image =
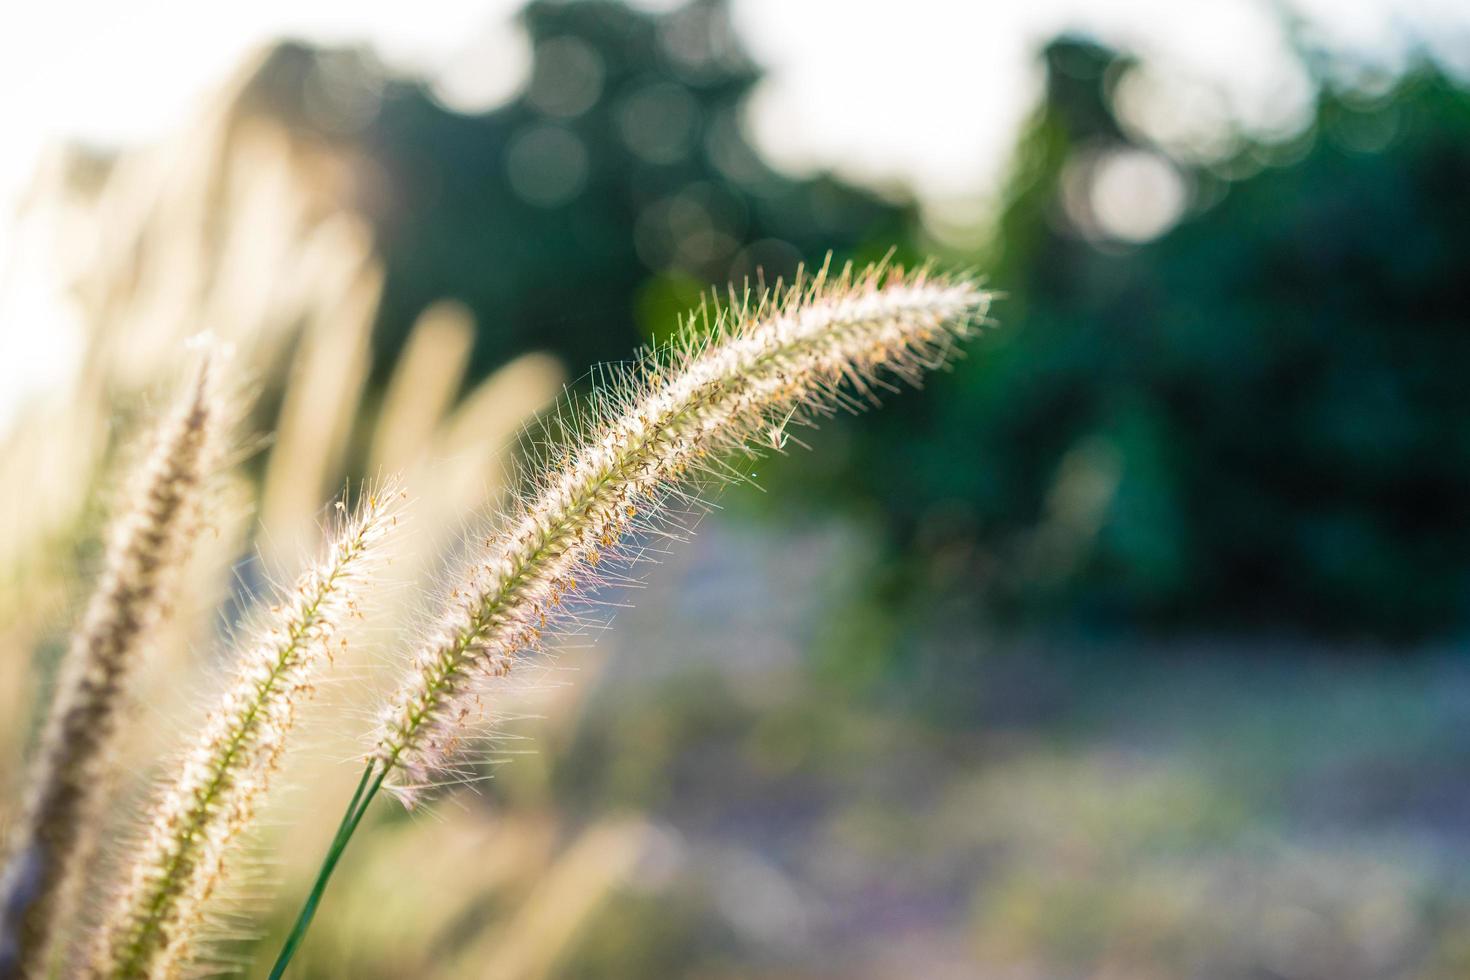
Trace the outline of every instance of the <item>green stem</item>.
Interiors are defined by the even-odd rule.
[[[373,778],[375,763],[369,761],[344,814],[311,890],[303,905],[270,973],[270,980],[279,980],[299,947],[312,920],[332,874],[341,856],[372,800],[380,788],[386,775],[386,770]]]

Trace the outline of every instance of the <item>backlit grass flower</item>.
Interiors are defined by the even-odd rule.
[[[168,606],[169,584],[187,558],[189,541],[197,529],[206,478],[216,464],[222,447],[227,407],[216,382],[217,364],[207,359],[185,396],[159,426],[150,455],[121,499],[122,509],[110,527],[102,574],[63,661],[54,699],[32,771],[24,816],[13,833],[1,896],[4,928],[0,928],[0,975],[43,973],[68,912],[64,896],[73,891],[91,841],[129,681],[144,655],[148,637]]]
[[[410,805],[431,782],[447,777],[467,727],[480,712],[478,689],[482,678],[504,675],[563,617],[569,599],[588,591],[630,555],[623,546],[631,530],[656,530],[672,504],[683,506],[705,485],[726,481],[732,472],[722,460],[734,452],[784,448],[790,427],[840,406],[860,408],[893,378],[917,383],[924,371],[942,366],[956,353],[958,341],[983,319],[990,296],[967,279],[871,268],[860,274],[819,275],[757,298],[741,297],[707,330],[686,329],[680,340],[613,380],[581,428],[581,438],[528,493],[502,533],[488,541],[451,594],[437,626],[417,651],[401,687],[384,711],[373,757],[394,790]]]
[[[94,975],[112,977],[170,976],[186,961],[208,899],[222,879],[232,845],[248,827],[275,774],[301,703],[311,695],[317,672],[347,640],[343,632],[348,620],[358,613],[362,595],[382,554],[383,540],[397,521],[398,490],[391,483],[364,494],[355,512],[341,519],[320,560],[307,568],[290,590],[279,597],[239,655],[236,673],[149,815],[146,832],[119,894],[106,915],[91,956],[90,969]]]

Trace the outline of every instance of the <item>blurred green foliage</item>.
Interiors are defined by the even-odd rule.
[[[832,180],[792,180],[771,170],[749,144],[736,118],[742,100],[760,75],[739,47],[722,3],[698,2],[658,17],[611,2],[536,2],[520,14],[536,57],[527,89],[509,104],[484,114],[464,115],[439,106],[415,81],[387,80],[377,115],[360,134],[387,187],[367,201],[389,258],[379,331],[380,365],[385,371],[419,311],[442,296],[460,299],[474,311],[483,329],[473,358],[481,374],[526,349],[550,349],[579,369],[601,361],[623,359],[653,332],[667,333],[707,284],[792,273],[803,257],[901,235],[908,218],[871,195]]]
[[[1203,626],[1235,631],[1275,626],[1397,640],[1464,626],[1470,609],[1470,522],[1464,520],[1470,477],[1470,328],[1470,95],[1430,65],[1419,65],[1376,97],[1336,88],[1325,77],[1310,128],[1284,145],[1245,144],[1209,169],[1178,163],[1195,205],[1176,228],[1136,247],[1085,236],[1063,204],[1073,163],[1135,146],[1118,122],[1111,97],[1130,60],[1085,42],[1062,39],[1047,49],[1047,94],[1017,152],[1012,188],[987,270],[1007,294],[996,310],[1002,324],[959,370],[922,398],[903,399],[862,425],[845,475],[897,520],[895,540],[919,552],[910,586],[933,585],[989,596],[1003,613],[1093,626]]]
[[[763,481],[799,483],[826,506],[836,499],[886,527],[877,608],[944,599],[1003,621],[1097,630],[1278,628],[1400,641],[1464,628],[1470,608],[1470,521],[1461,520],[1470,479],[1470,395],[1461,375],[1470,358],[1470,94],[1425,62],[1372,96],[1335,80],[1332,59],[1303,57],[1321,90],[1306,131],[1273,144],[1235,135],[1233,151],[1207,165],[1170,160],[1185,192],[1182,220],[1157,238],[1134,244],[1097,234],[1077,213],[1075,183],[1087,164],[1124,150],[1166,156],[1118,119],[1114,95],[1135,61],[1086,41],[1060,39],[1045,51],[1046,93],[1019,145],[992,244],[980,254],[950,253],[945,261],[980,268],[1004,295],[994,313],[1000,322],[952,375],[853,427],[835,424],[800,470],[761,466]],[[526,349],[552,349],[578,373],[669,329],[706,286],[791,274],[799,261],[932,251],[912,204],[886,201],[830,178],[796,180],[773,171],[744,137],[737,112],[760,73],[742,51],[720,0],[650,14],[609,2],[541,2],[522,13],[537,59],[526,90],[506,106],[474,116],[439,105],[420,82],[377,75],[378,111],[346,135],[366,152],[354,193],[373,220],[388,266],[377,336],[381,379],[422,308],[445,295],[465,301],[480,322],[472,379]],[[282,99],[330,138],[343,138],[342,117],[323,97],[377,69],[315,52],[302,72],[282,72]]]

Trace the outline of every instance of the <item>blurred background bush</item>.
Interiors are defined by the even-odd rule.
[[[792,276],[799,263],[882,257],[978,269],[1004,294],[993,330],[951,374],[853,424],[841,419],[809,438],[817,452],[760,462],[755,479],[771,493],[731,492],[694,542],[647,571],[648,587],[594,650],[571,650],[516,702],[526,715],[492,780],[441,805],[442,821],[387,813],[352,854],[304,957],[301,976],[1450,977],[1469,974],[1470,674],[1462,656],[1470,620],[1470,328],[1470,21],[1405,11],[1394,37],[1345,46],[1324,29],[1338,14],[1269,8],[1291,62],[1262,122],[1168,57],[1065,32],[1035,50],[1041,83],[994,187],[964,202],[922,186],[776,162],[749,122],[763,72],[723,2],[653,7],[538,0],[516,15],[530,61],[497,104],[465,104],[464,84],[507,48],[432,78],[388,66],[371,49],[282,40],[258,52],[171,137],[121,151],[74,143],[51,152],[10,221],[4,289],[0,553],[4,783],[11,792],[134,420],[179,363],[180,340],[204,326],[235,341],[262,392],[252,425],[276,438],[253,453],[146,689],[157,715],[187,720],[192,697],[177,668],[207,660],[246,595],[311,540],[320,506],[343,480],[401,467],[420,501],[405,579],[438,569],[466,515],[504,490],[515,431],[596,366],[668,334],[707,287]],[[322,841],[302,815],[346,797],[354,732],[327,729],[268,842],[282,849],[268,920],[282,932]],[[929,25],[884,3],[837,12],[812,47],[849,45],[845,19],[894,20],[892,44],[921,58]],[[49,335],[64,367],[37,386],[29,357]],[[911,129],[875,105],[865,138],[877,145]],[[862,56],[885,87],[906,91],[878,49]],[[362,670],[383,679],[395,647],[387,633]],[[136,746],[140,772],[169,743]],[[935,124],[986,129],[980,116]]]

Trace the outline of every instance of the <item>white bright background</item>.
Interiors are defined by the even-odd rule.
[[[1288,41],[1269,0],[843,0],[732,0],[737,29],[769,75],[752,98],[747,119],[756,142],[777,164],[798,172],[826,168],[871,185],[909,187],[933,214],[980,214],[1001,173],[1018,126],[1038,94],[1037,46],[1063,29],[1078,28],[1143,54],[1167,76],[1216,89],[1229,117],[1264,134],[1290,129],[1311,96],[1289,55]],[[58,140],[124,146],[150,140],[180,124],[249,51],[282,35],[330,44],[369,44],[394,68],[441,77],[447,102],[487,107],[513,94],[528,65],[527,44],[512,21],[518,0],[417,0],[413,3],[348,0],[257,0],[242,4],[208,4],[187,0],[14,0],[0,16],[0,347],[0,427],[24,394],[64,372],[75,339],[57,324],[41,330],[23,298],[32,263],[15,248],[13,211],[43,151]],[[1290,0],[1316,38],[1392,67],[1417,43],[1470,75],[1470,4],[1456,0]]]

